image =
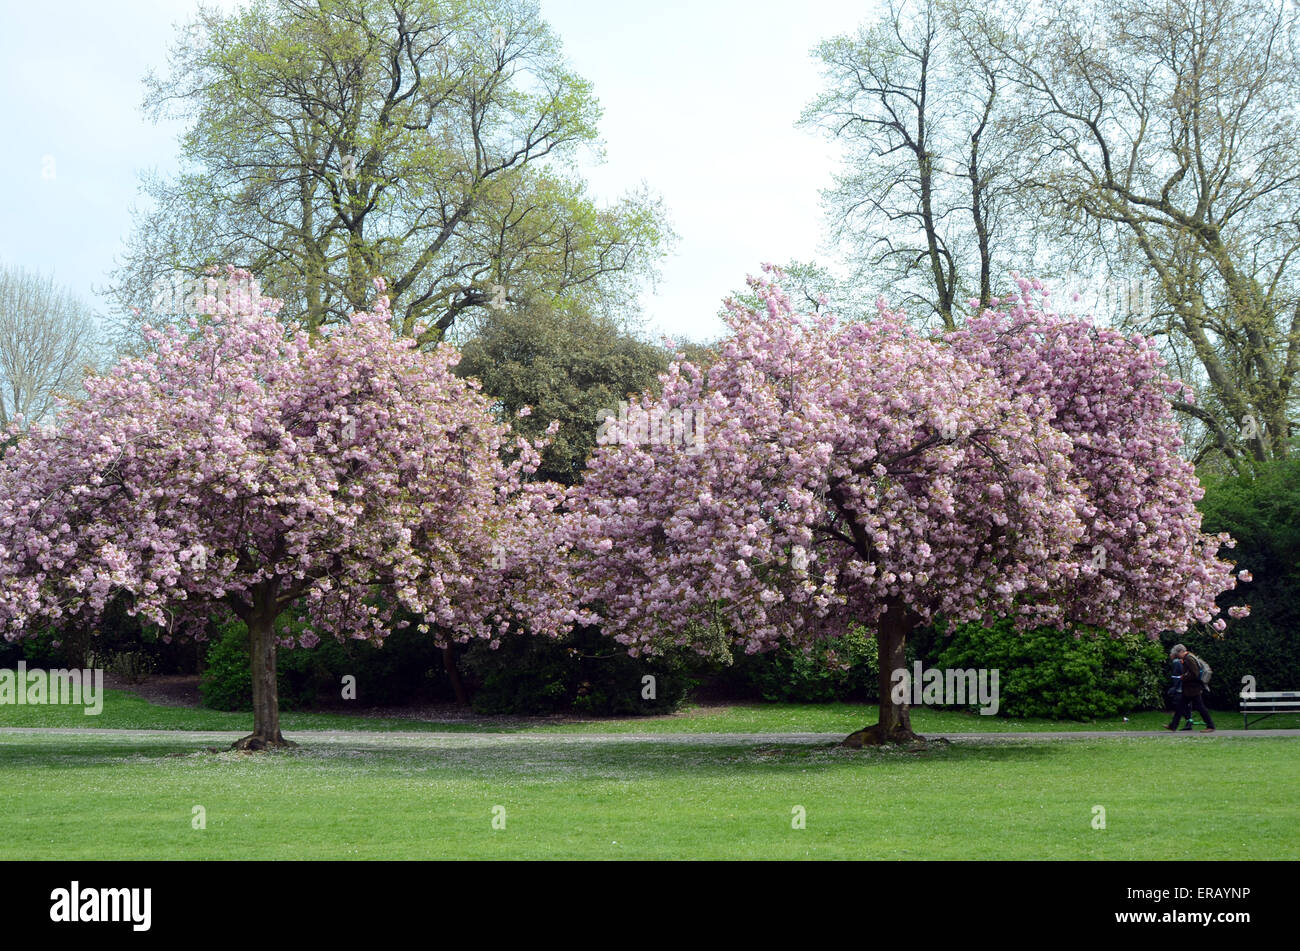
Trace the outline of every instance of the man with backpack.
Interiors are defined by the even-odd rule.
[[[1171,657],[1181,668],[1181,699],[1175,697],[1174,720],[1165,728],[1172,731],[1177,730],[1180,718],[1186,718],[1190,729],[1192,709],[1200,713],[1206,725],[1205,732],[1215,732],[1215,726],[1211,715],[1204,702],[1204,692],[1208,687],[1210,668],[1199,658],[1188,651],[1184,645],[1178,644],[1171,649]]]
[[[1179,719],[1184,717],[1188,718],[1186,724],[1182,727],[1182,731],[1192,731],[1191,712],[1184,709],[1184,701],[1182,689],[1182,682],[1183,664],[1171,651],[1170,658],[1172,668],[1171,685],[1167,688],[1168,708],[1174,712],[1174,720],[1166,729],[1175,730]]]

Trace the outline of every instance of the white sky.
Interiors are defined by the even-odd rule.
[[[793,125],[803,107],[818,93],[821,80],[810,50],[820,39],[851,30],[873,13],[874,0],[696,0],[541,0],[542,14],[563,40],[569,63],[592,83],[606,113],[600,127],[606,146],[607,163],[585,171],[596,195],[609,199],[644,181],[664,197],[680,242],[665,263],[658,291],[642,298],[649,331],[699,339],[720,334],[719,303],[765,261],[829,260],[821,243],[824,230],[818,191],[829,184],[836,156],[831,144]],[[175,168],[177,124],[154,126],[140,112],[145,71],[164,68],[175,24],[187,21],[196,5],[192,0],[87,0],[34,4],[24,0],[0,0],[0,119],[10,134],[0,153],[0,261],[49,272],[96,304],[129,229],[129,207],[137,195],[139,170]]]

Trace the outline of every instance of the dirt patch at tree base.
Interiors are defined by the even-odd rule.
[[[152,675],[138,682],[130,682],[117,675],[105,672],[105,688],[127,691],[155,704],[165,706],[198,708],[201,704],[198,675]]]

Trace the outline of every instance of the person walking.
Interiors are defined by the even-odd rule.
[[[1173,723],[1166,728],[1175,730],[1180,716],[1188,719],[1188,725],[1185,729],[1191,729],[1191,710],[1200,713],[1206,725],[1205,732],[1215,732],[1214,722],[1204,700],[1204,686],[1201,680],[1200,665],[1195,656],[1189,653],[1184,645],[1178,644],[1171,649],[1171,657],[1181,666],[1181,705],[1176,707]]]
[[[1183,694],[1183,664],[1176,654],[1176,648],[1169,653],[1172,667],[1171,685],[1166,692],[1171,704],[1173,712],[1173,720],[1164,728],[1171,731],[1176,731],[1180,720],[1185,718],[1187,722],[1182,731],[1192,731],[1192,726],[1190,710],[1186,706],[1186,701]]]

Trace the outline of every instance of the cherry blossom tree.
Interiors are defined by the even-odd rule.
[[[932,338],[921,335],[881,302],[874,320],[842,324],[829,314],[798,316],[775,281],[751,278],[764,312],[728,301],[729,336],[707,373],[682,360],[671,365],[659,399],[644,398],[605,430],[582,485],[571,497],[570,540],[585,592],[606,630],[634,654],[691,642],[703,625],[727,628],[747,652],[841,636],[854,621],[873,626],[879,643],[880,721],[847,737],[848,745],[914,740],[907,704],[892,699],[891,673],[904,666],[905,637],[916,625],[936,619],[985,620],[1011,616],[1024,626],[1089,623],[1152,633],[1212,619],[1217,595],[1235,584],[1230,565],[1216,556],[1227,536],[1204,536],[1193,503],[1201,492],[1190,465],[1177,456],[1178,434],[1165,395],[1177,389],[1148,343],[1050,314],[1032,282],[1022,282],[1020,297],[977,313],[963,332]]]
[[[0,631],[10,640],[31,632],[37,620],[84,624],[118,596],[170,635],[202,637],[213,609],[227,608],[250,629],[255,730],[235,746],[251,750],[282,745],[276,690],[277,617],[292,605],[301,605],[312,623],[298,640],[309,648],[323,635],[380,641],[408,615],[440,642],[497,637],[520,630],[557,635],[578,619],[562,575],[546,570],[554,558],[559,487],[526,480],[539,463],[539,446],[511,437],[475,384],[452,374],[459,355],[448,345],[428,354],[393,333],[387,297],[315,341],[275,320],[278,302],[255,295],[247,274],[230,269],[229,295],[204,303],[211,317],[192,321],[188,330],[149,331],[151,351],[87,382],[85,401],[66,408],[59,427],[13,430],[18,442],[0,461]]]

